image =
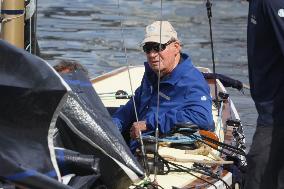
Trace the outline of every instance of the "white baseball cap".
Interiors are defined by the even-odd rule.
[[[145,36],[145,37],[141,44],[143,45],[148,42],[154,42],[164,44],[171,40],[172,39],[174,39],[178,41],[177,33],[171,24],[167,21],[154,21],[154,22],[146,27]],[[161,26],[161,30],[160,32],[160,28]],[[161,37],[160,39],[160,35],[161,33]]]

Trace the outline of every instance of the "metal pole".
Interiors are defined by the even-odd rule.
[[[24,48],[24,10],[25,4],[24,0],[4,0],[2,1],[1,10],[1,16],[4,20],[1,24],[1,38],[16,46],[20,48]]]
[[[214,80],[215,94],[215,98],[216,104],[218,111],[218,117],[219,115],[220,107],[219,103],[218,92],[217,84],[216,71],[215,66],[214,49],[213,41],[212,30],[212,26],[211,21],[212,15],[212,11],[211,6],[212,8],[212,2],[211,4],[210,0],[207,0],[206,3],[207,13],[209,24],[210,37],[211,49],[212,56],[213,70]]]

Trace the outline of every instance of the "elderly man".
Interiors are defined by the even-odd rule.
[[[193,65],[188,55],[181,53],[181,44],[177,36],[177,32],[168,21],[156,21],[146,27],[145,38],[142,43],[147,60],[144,64],[145,68],[145,72],[140,86],[135,92],[134,98],[138,117],[138,121],[136,119],[133,100],[132,99],[124,106],[118,109],[113,116],[113,120],[122,133],[130,133],[132,139],[139,137],[139,131],[143,132],[154,131],[157,125],[157,119],[160,133],[167,134],[176,123],[187,122],[193,123],[197,125],[202,129],[207,130],[214,130],[214,125],[212,115],[212,102],[209,87],[203,76]],[[159,105],[159,113],[156,112]],[[159,93],[159,102],[157,101]],[[159,79],[160,77],[160,84],[158,83]],[[159,91],[157,90],[159,85]]]

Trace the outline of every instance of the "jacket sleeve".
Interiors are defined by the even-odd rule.
[[[113,123],[117,126],[120,131],[120,132],[124,132],[128,130],[131,126],[132,124],[135,120],[136,119],[134,106],[133,99],[132,97],[127,103],[119,108],[112,117]],[[134,99],[136,104],[138,103],[137,98],[138,94],[140,94],[140,87],[136,89]]]
[[[197,85],[190,89],[188,93],[185,98],[186,99],[182,106],[179,106],[179,108],[171,109],[158,117],[159,125],[159,129],[161,133],[166,133],[170,131],[174,124],[179,123],[191,122],[199,126],[199,128],[206,130],[214,130],[214,124],[212,114],[212,100],[210,95],[208,86],[203,86]],[[156,114],[149,114],[146,118],[147,127],[150,129],[154,129],[156,126]]]

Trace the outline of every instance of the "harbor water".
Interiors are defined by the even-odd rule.
[[[64,59],[76,60],[83,64],[88,70],[91,77],[95,77],[119,67],[129,65],[141,65],[145,60],[145,56],[139,44],[144,39],[144,27],[155,20],[169,20],[175,28],[183,45],[183,52],[190,54],[193,61],[194,65],[212,68],[209,26],[206,7],[206,0],[166,0],[162,1],[152,0],[47,0],[38,2],[37,25],[37,34],[42,57],[52,65],[56,64],[59,60]],[[247,1],[243,0],[214,0],[212,3],[212,27],[216,68],[216,72],[239,80],[248,85],[248,77],[246,49],[246,28],[248,5]],[[246,138],[246,146],[249,148],[255,128],[257,114],[248,89],[242,93],[233,89],[228,89],[239,113],[244,127]]]

